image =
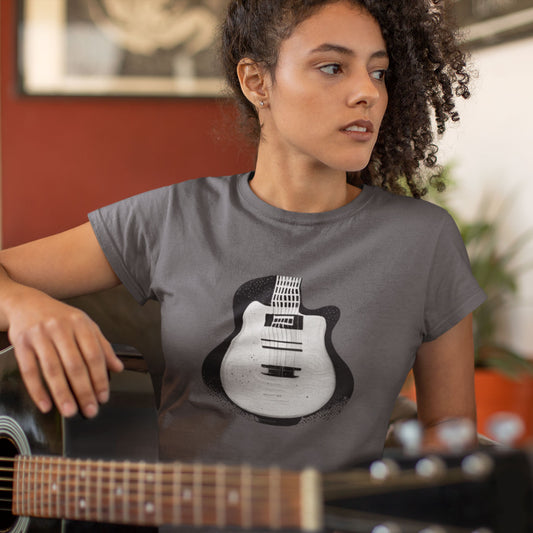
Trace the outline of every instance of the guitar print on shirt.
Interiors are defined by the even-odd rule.
[[[328,306],[312,311],[303,307],[301,293],[302,278],[287,276],[271,276],[252,280],[242,285],[235,293],[233,304],[235,330],[205,358],[202,373],[205,384],[220,397],[228,400],[244,414],[252,415],[259,422],[280,425],[294,425],[310,415],[330,415],[338,410],[353,394],[354,380],[349,368],[336,352],[332,344],[331,333],[340,316],[340,310],[334,306]]]

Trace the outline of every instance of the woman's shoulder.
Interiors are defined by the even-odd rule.
[[[433,221],[442,223],[443,221],[451,218],[450,214],[442,207],[428,200],[399,195],[382,189],[378,187],[371,187],[372,191],[373,207],[382,217],[386,213],[403,220],[411,220],[415,222]]]
[[[202,201],[202,199],[208,199],[212,201],[214,197],[218,197],[222,198],[227,197],[236,189],[238,182],[246,174],[236,174],[234,175],[228,175],[212,177],[198,177],[178,182],[171,185],[165,188],[167,193],[179,200],[189,200]]]
[[[124,199],[118,203],[130,204],[139,207],[162,207],[166,204],[195,204],[202,203],[206,201],[212,201],[215,196],[222,198],[230,196],[232,189],[236,188],[239,178],[243,176],[241,173],[236,175],[230,175],[214,177],[197,177],[184,180],[165,185],[139,193]]]
[[[430,241],[436,239],[441,233],[454,234],[459,233],[456,223],[450,214],[443,208],[427,200],[398,195],[372,186],[371,197],[371,219],[369,223],[374,227],[403,238],[424,239]]]

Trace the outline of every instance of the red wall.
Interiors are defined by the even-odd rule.
[[[7,247],[62,230],[84,222],[89,211],[106,204],[142,191],[193,177],[230,174],[250,169],[253,163],[252,149],[243,146],[234,127],[228,127],[228,116],[235,113],[230,103],[213,99],[34,97],[18,95],[16,87],[16,0],[0,0],[1,76],[1,131],[3,246]]]

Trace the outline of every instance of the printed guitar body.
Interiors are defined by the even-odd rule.
[[[292,315],[288,317],[272,314],[272,308],[253,301],[247,308],[243,316],[243,329],[233,340],[222,362],[220,371],[222,385],[227,396],[241,408],[259,415],[286,418],[305,416],[318,410],[328,402],[334,393],[336,381],[334,368],[325,346],[324,339],[326,328],[325,318],[318,316]],[[274,325],[279,321],[283,325]],[[286,317],[288,323],[283,322]]]
[[[331,333],[340,315],[338,308],[330,306],[313,311],[306,310],[301,303],[301,278],[285,276],[271,276],[250,281],[239,288],[234,298],[235,331],[206,357],[203,367],[204,382],[215,392],[226,397],[244,412],[252,414],[261,422],[277,424],[295,424],[302,418],[347,401],[353,391],[353,378],[349,369],[336,352],[331,341]]]

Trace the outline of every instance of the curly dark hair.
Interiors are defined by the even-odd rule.
[[[367,167],[359,172],[347,172],[347,181],[355,185],[371,184],[396,193],[422,197],[427,191],[428,172],[423,171],[424,167],[437,170],[437,147],[434,143],[433,119],[439,134],[443,134],[447,120],[458,121],[459,116],[455,106],[455,97],[469,98],[470,94],[468,87],[470,77],[467,70],[465,53],[459,47],[453,23],[441,0],[231,0],[222,30],[221,57],[227,81],[237,101],[247,133],[254,141],[258,142],[261,130],[256,109],[242,93],[237,74],[237,65],[242,58],[249,58],[264,65],[274,77],[281,42],[290,36],[295,27],[327,4],[343,1],[366,9],[380,25],[390,59],[390,69],[387,75],[389,103],[371,159]]]

